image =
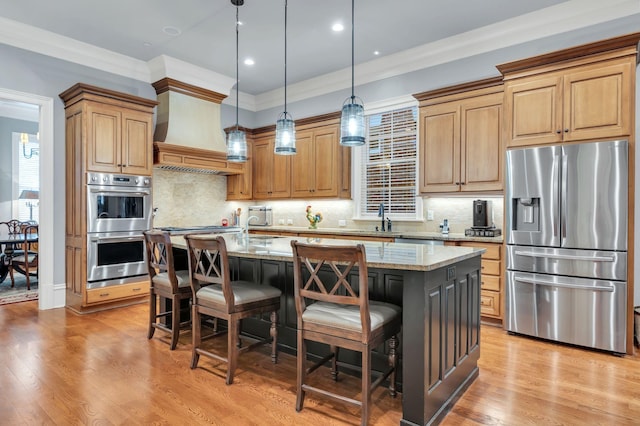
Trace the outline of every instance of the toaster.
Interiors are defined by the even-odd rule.
[[[272,208],[265,206],[250,206],[248,209],[248,217],[256,216],[259,219],[252,219],[250,223],[251,226],[272,226]]]

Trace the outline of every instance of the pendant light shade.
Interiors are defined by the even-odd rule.
[[[284,65],[285,70],[284,87],[284,112],[281,113],[276,123],[276,134],[274,152],[281,155],[292,155],[296,153],[295,124],[291,116],[287,111],[287,103],[286,99],[287,95],[287,6],[288,8],[287,0],[285,0],[285,44]]]
[[[346,99],[343,104],[341,118],[341,133],[340,144],[344,146],[360,146],[365,144],[365,127],[364,106],[361,99],[355,96],[354,91],[355,82],[354,75],[354,18],[355,0],[352,0],[352,61],[352,92],[350,97]]]
[[[227,136],[227,160],[231,162],[247,162],[247,148],[246,135],[244,131],[240,130],[239,125],[239,109],[238,105],[239,101],[239,52],[239,8],[244,2],[244,0],[231,0],[231,2],[236,8],[236,122],[235,129],[230,131]]]

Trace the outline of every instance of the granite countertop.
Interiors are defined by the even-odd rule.
[[[250,226],[250,230],[279,233],[295,233],[326,234],[342,236],[353,236],[388,237],[410,239],[441,240],[444,241],[470,241],[496,243],[501,244],[503,241],[503,236],[493,237],[475,237],[467,236],[463,233],[451,233],[444,235],[439,232],[428,232],[398,231],[386,232],[366,230],[361,230],[342,228],[326,228],[310,229],[305,227],[283,226],[266,226],[264,227]]]
[[[328,238],[290,237],[249,236],[228,233],[230,234],[219,234],[224,237],[229,256],[286,261],[292,261],[291,240],[297,240],[305,243],[336,246],[352,245],[361,242],[365,247],[368,266],[372,268],[425,271],[429,271],[480,255],[486,251],[482,248],[468,247],[423,245],[407,243],[399,243],[345,240]],[[186,242],[183,236],[172,236],[172,242],[175,247],[186,249]],[[209,237],[212,235],[200,234],[196,238]]]

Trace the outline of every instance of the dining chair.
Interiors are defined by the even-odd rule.
[[[277,314],[280,307],[281,291],[273,286],[244,281],[231,281],[228,255],[225,241],[222,236],[215,237],[211,235],[186,235],[189,258],[189,269],[193,300],[192,307],[192,357],[191,368],[195,369],[198,365],[200,354],[227,363],[226,384],[232,384],[237,366],[239,353],[249,350],[260,344],[271,343],[271,358],[273,363],[277,363]],[[202,320],[208,317],[227,320],[227,357],[212,352],[203,346],[202,327]],[[242,345],[240,327],[242,319],[259,315],[270,312],[270,336],[265,339],[253,339],[253,343],[246,346]],[[206,336],[213,337],[221,333]]]
[[[306,392],[311,392],[361,407],[361,424],[366,426],[370,413],[371,394],[385,379],[389,378],[389,391],[392,397],[396,397],[396,383],[398,335],[401,329],[401,308],[393,304],[368,300],[368,273],[365,250],[362,244],[351,246],[331,246],[300,243],[292,240],[294,287],[294,295],[297,317],[297,358],[296,411],[302,411]],[[331,375],[334,381],[338,381],[338,357],[340,348],[360,352],[362,361],[361,384],[361,400],[355,399],[333,390],[307,384],[308,375],[331,360]],[[372,350],[389,341],[388,368],[382,373],[376,373],[377,379],[372,383]],[[329,345],[329,354],[307,368],[306,341],[313,341]]]
[[[9,261],[9,271],[11,282],[11,287],[15,287],[14,271],[24,274],[26,279],[27,290],[30,290],[31,282],[31,276],[38,277],[38,242],[29,242],[28,238],[29,234],[38,234],[38,225],[24,224],[20,224],[20,232],[23,236],[22,240],[16,244]]]
[[[191,288],[189,282],[189,270],[175,270],[172,244],[169,232],[156,230],[144,231],[148,271],[150,282],[148,339],[152,338],[156,329],[169,333],[171,338],[170,345],[170,350],[174,350],[178,344],[180,329],[189,325],[191,320],[181,321],[181,314],[184,310],[186,316],[190,318],[189,313],[190,307],[187,302],[183,309],[183,300],[191,300]],[[171,323],[170,328],[161,320],[170,317]],[[166,300],[171,300],[171,308],[165,304]]]

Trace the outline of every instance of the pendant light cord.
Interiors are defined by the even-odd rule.
[[[352,36],[352,92],[351,96],[352,102],[353,104],[355,100],[354,87],[355,83],[354,70],[354,50],[355,46],[354,41],[354,16],[355,4],[355,0],[352,0],[352,24],[351,28]]]
[[[236,130],[239,130],[239,6],[236,6]]]
[[[284,56],[284,66],[285,70],[284,77],[284,115],[286,120],[287,110],[287,16],[288,2],[289,1],[285,0],[285,7],[284,40],[284,45],[285,49]]]

